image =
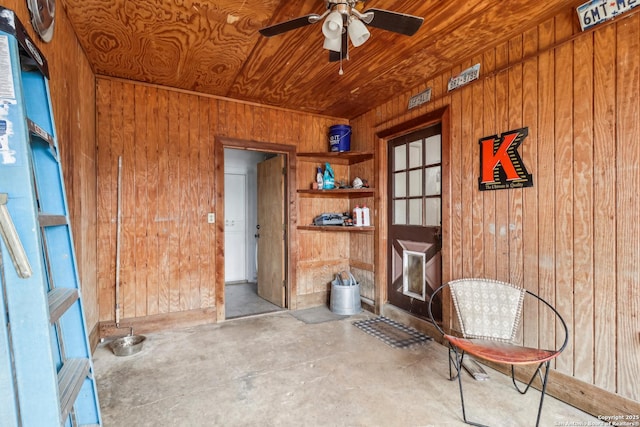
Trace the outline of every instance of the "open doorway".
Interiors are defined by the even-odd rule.
[[[236,318],[282,310],[286,305],[286,240],[284,235],[286,220],[285,206],[284,177],[286,158],[285,154],[229,148],[224,148],[224,243],[225,247],[224,272],[225,319]]]

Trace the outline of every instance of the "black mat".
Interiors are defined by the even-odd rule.
[[[405,348],[432,340],[432,338],[412,328],[382,316],[376,318],[356,321],[352,323],[360,329],[369,334],[374,336],[389,345],[395,348]]]

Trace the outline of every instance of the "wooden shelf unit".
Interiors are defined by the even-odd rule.
[[[324,153],[314,152],[301,152],[297,153],[297,157],[304,161],[317,162],[328,162],[336,164],[350,165],[368,160],[373,159],[373,152],[328,152]]]
[[[373,159],[373,152],[353,152],[301,152],[296,154],[299,162],[318,163],[328,163],[349,169],[349,166]],[[307,199],[315,198],[328,200],[333,199],[344,199],[375,198],[375,188],[361,188],[357,189],[351,188],[323,190],[306,189],[297,189],[298,196]],[[347,226],[317,226],[310,224],[306,225],[298,225],[298,230],[326,232],[356,232],[365,233],[374,231],[376,227],[370,226],[365,227]],[[348,178],[353,179],[350,173]],[[312,218],[305,218],[305,221]]]
[[[304,190],[297,190],[297,193],[302,197],[315,197],[340,198],[344,197],[349,198],[373,197],[375,192],[372,188],[363,188],[361,189],[344,189],[322,190],[314,190],[310,189]]]
[[[302,226],[297,226],[298,230],[302,230],[318,232],[372,232],[376,229],[372,226],[325,226],[307,225]]]

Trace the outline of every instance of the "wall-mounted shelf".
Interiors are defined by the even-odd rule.
[[[373,159],[373,152],[327,152],[323,153],[317,152],[297,152],[297,157],[305,161],[326,162],[345,165],[350,165]]]
[[[364,188],[360,189],[344,189],[322,190],[315,190],[311,189],[303,190],[297,190],[297,193],[302,197],[313,197],[344,198],[349,198],[370,197],[374,196],[375,191],[371,188]]]
[[[318,231],[331,232],[371,232],[375,230],[375,227],[371,226],[322,226],[309,225],[305,226],[297,226],[298,230]]]

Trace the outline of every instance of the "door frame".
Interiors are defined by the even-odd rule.
[[[292,145],[281,144],[240,139],[217,135],[214,139],[214,165],[215,171],[214,186],[215,196],[216,234],[215,242],[216,248],[215,264],[216,268],[215,277],[215,296],[216,316],[218,323],[226,319],[225,307],[224,224],[224,149],[229,148],[253,151],[265,152],[284,155],[286,168],[284,203],[287,220],[287,230],[285,242],[286,252],[285,260],[286,266],[286,278],[287,284],[285,292],[286,309],[292,310],[296,308],[297,285],[294,264],[298,254],[295,204],[296,198],[296,147]]]
[[[376,203],[378,213],[375,224],[377,232],[375,242],[376,287],[375,300],[376,313],[380,313],[383,305],[389,301],[387,289],[388,269],[387,261],[389,256],[388,239],[388,204],[386,199],[382,199],[383,195],[389,194],[388,175],[388,145],[390,140],[433,125],[441,122],[442,172],[442,180],[441,184],[442,202],[442,282],[449,282],[452,278],[452,265],[450,257],[452,244],[451,239],[451,169],[450,116],[449,107],[446,106],[433,111],[407,120],[401,123],[387,126],[379,125],[376,132],[377,141],[375,161],[375,169],[378,173]],[[443,321],[450,317],[448,305],[443,303]]]

